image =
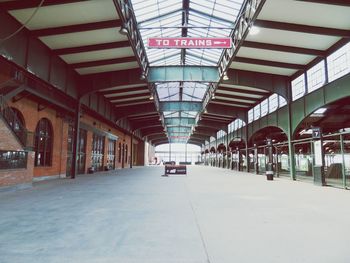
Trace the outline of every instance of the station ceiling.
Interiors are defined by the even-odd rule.
[[[325,57],[327,53],[348,42],[350,38],[350,5],[348,1],[315,0],[311,1],[279,0],[271,0],[261,1],[261,6],[248,29],[225,71],[229,79],[220,78],[217,83],[182,81],[164,81],[152,83],[139,79],[142,66],[130,33],[124,34],[120,31],[125,22],[125,17],[121,17],[120,2],[127,3],[137,23],[137,29],[142,39],[149,66],[204,66],[219,67],[223,57],[223,49],[148,49],[147,44],[147,37],[213,37],[232,36],[236,23],[244,14],[244,6],[248,4],[253,5],[256,1],[230,0],[182,0],[178,1],[154,0],[134,0],[130,1],[106,0],[18,0],[0,0],[0,8],[5,10],[21,23],[53,52],[59,56],[79,74],[86,78],[98,76],[106,78],[112,75],[122,76],[126,73],[135,76],[133,80],[111,87],[102,87],[95,91],[102,94],[113,103],[117,111],[122,112],[135,128],[142,130],[144,135],[155,144],[176,141],[202,144],[237,117],[237,112],[246,112],[272,94],[271,90],[263,89],[255,84],[260,78],[275,76],[290,80],[309,67]],[[161,111],[158,104],[166,102],[202,102],[204,106],[201,110],[192,111],[187,109]],[[234,80],[235,72],[249,72],[252,80],[243,85]]]

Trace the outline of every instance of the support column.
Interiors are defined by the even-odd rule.
[[[246,149],[245,147],[246,157],[246,171],[249,172],[250,172],[250,166],[249,168],[250,163],[250,159],[249,155],[248,144],[249,137],[248,136],[248,124],[247,124],[244,129],[245,130],[245,134],[246,140],[245,138],[245,143]]]
[[[229,153],[228,155],[229,151],[229,139],[228,132],[227,130],[226,141],[226,167],[224,168],[228,169],[229,167]]]
[[[75,178],[77,174],[77,163],[78,159],[79,143],[80,137],[79,139],[80,121],[80,113],[81,105],[81,101],[80,98],[77,102],[75,110],[74,123],[74,127],[73,146],[72,160],[71,171],[71,179],[75,179]]]
[[[323,186],[326,185],[324,171],[324,158],[323,143],[322,132],[320,127],[312,127],[313,147],[314,151],[313,168],[314,184]]]
[[[237,171],[241,171],[240,170],[241,156],[239,147],[236,147],[237,161]]]
[[[343,134],[341,134],[340,137],[340,145],[341,149],[340,147],[342,158],[342,176],[343,186],[345,190],[347,188],[346,181],[346,175],[345,164],[344,147],[344,141]]]
[[[133,144],[133,130],[131,133],[131,142],[130,157],[131,155],[130,160],[130,168],[133,168],[133,147],[134,149]]]
[[[268,152],[267,157],[268,157],[268,161],[266,169],[266,172],[267,180],[273,180],[274,173],[273,166],[273,149],[272,140],[271,138],[267,138],[267,148]]]
[[[295,165],[295,157],[294,146],[292,142],[293,138],[292,118],[291,107],[291,103],[289,100],[288,105],[288,135],[287,133],[288,141],[289,160],[290,172],[290,176],[292,180],[296,180]]]
[[[217,134],[215,137],[215,167],[216,167],[220,166],[218,164],[218,152],[217,147],[218,149],[217,141],[218,137],[217,139]]]
[[[254,160],[255,158],[254,162],[255,172],[257,174],[259,174],[259,167],[258,152],[258,147],[255,143],[254,146]]]

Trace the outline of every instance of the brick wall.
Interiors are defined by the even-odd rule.
[[[21,184],[31,183],[33,175],[34,153],[32,152],[28,152],[27,169],[14,169],[4,170],[0,169],[0,187],[16,185]],[[12,132],[0,117],[0,150],[8,150],[21,151],[24,150]]]
[[[9,185],[27,182],[31,182],[33,177],[62,176],[66,174],[67,160],[67,156],[68,130],[69,124],[60,117],[55,110],[46,105],[40,105],[36,102],[27,98],[23,98],[16,102],[8,102],[9,106],[15,108],[23,114],[24,124],[28,131],[35,133],[36,127],[40,119],[47,118],[51,122],[53,130],[53,142],[52,165],[47,167],[34,167],[34,153],[31,153],[28,159],[28,167],[26,170],[18,171],[9,170],[0,174],[0,185]],[[131,137],[123,132],[112,127],[100,121],[85,114],[81,119],[81,122],[101,131],[107,132],[118,136],[118,140],[116,144],[116,168],[129,168],[131,159]],[[4,125],[0,126],[0,149],[12,150],[23,149],[15,138],[11,131],[4,128]],[[89,130],[87,132],[86,155],[85,174],[91,165],[91,161],[92,139],[93,131]],[[119,143],[128,147],[127,158],[124,157],[119,163],[118,149]],[[107,156],[108,138],[105,139],[104,165],[107,165]],[[140,154],[135,153],[139,158],[143,158]]]
[[[39,167],[34,166],[34,177],[51,176],[65,175],[66,171],[67,142],[68,130],[68,124],[63,122],[65,121],[62,118],[58,117],[55,110],[47,107],[42,110],[38,110],[38,103],[25,98],[15,103],[8,103],[11,107],[15,108],[21,112],[24,118],[25,122],[25,126],[28,131],[35,133],[36,127],[41,118],[47,118],[51,122],[53,130],[53,141],[52,164],[51,166]]]

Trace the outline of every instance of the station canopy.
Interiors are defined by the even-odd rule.
[[[236,20],[240,13],[244,0],[169,0],[132,0],[131,3],[146,52],[150,67],[177,66],[192,66],[217,67],[223,53],[223,49],[194,49],[184,48],[180,49],[173,48],[165,49],[148,47],[148,38],[152,37],[171,38],[183,37],[204,38],[209,37],[219,38],[231,36]],[[173,81],[171,82],[163,81],[153,83],[159,102],[203,102],[205,96],[211,83],[207,82],[201,82]],[[183,109],[174,111],[163,111],[164,123],[169,142],[187,142],[195,128],[193,123],[197,121],[190,121],[182,122],[181,119],[197,119],[200,112]],[[167,121],[168,118],[179,119],[175,121]],[[176,123],[175,128],[173,123]]]

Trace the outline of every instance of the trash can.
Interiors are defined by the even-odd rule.
[[[266,174],[267,180],[273,180],[274,174],[273,168],[273,164],[272,163],[268,163],[266,167]]]

